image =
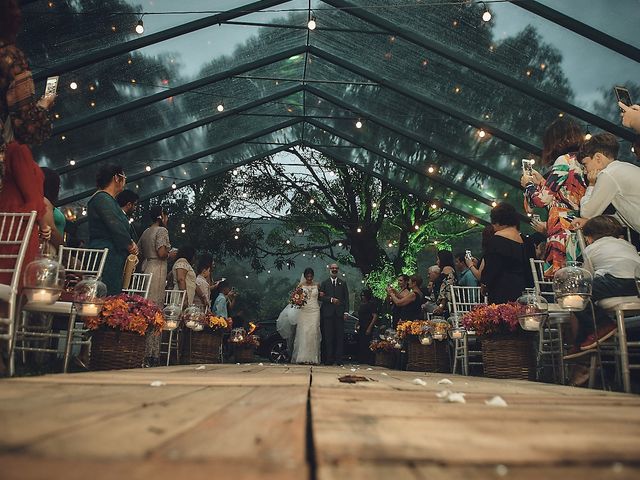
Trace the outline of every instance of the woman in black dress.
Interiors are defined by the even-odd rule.
[[[373,354],[369,348],[372,338],[373,329],[377,321],[377,315],[376,308],[371,290],[366,289],[361,292],[361,303],[358,312],[358,316],[359,320],[358,325],[358,361],[362,364],[373,364]]]
[[[514,207],[506,203],[501,203],[492,210],[490,216],[495,233],[489,241],[485,253],[484,260],[485,264],[482,273],[482,284],[488,295],[488,302],[498,304],[517,300],[525,289],[530,283],[529,257],[526,245],[517,227],[519,223],[519,217]]]
[[[402,297],[398,296],[391,287],[388,287],[387,292],[391,300],[396,307],[403,307],[401,320],[419,320],[423,319],[422,307],[423,299],[423,294],[420,288],[422,284],[422,277],[418,275],[412,275],[409,280],[409,290],[407,294]]]

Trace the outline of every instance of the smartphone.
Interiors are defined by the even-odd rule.
[[[219,281],[220,282],[224,282],[226,279],[226,277],[222,277]]]
[[[531,218],[532,218],[532,221],[541,222],[541,218],[540,215],[536,214],[533,214]]]
[[[54,96],[56,95],[59,78],[59,76],[55,76],[51,77],[48,77],[46,83],[44,96]]]
[[[472,254],[471,250],[466,250],[465,253],[465,258],[471,259],[472,258]]]
[[[522,159],[522,169],[524,174],[528,175],[532,175],[533,167],[534,163],[535,165],[535,160],[531,159]]]
[[[615,94],[618,101],[630,107],[633,103],[631,99],[629,91],[626,87],[622,86],[615,86],[614,89]]]

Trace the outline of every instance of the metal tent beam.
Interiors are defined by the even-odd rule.
[[[414,195],[427,203],[437,200],[415,189],[408,187],[400,182],[390,179],[383,175],[377,172],[373,172],[354,162],[341,158],[323,147],[316,146],[306,141],[302,143],[308,147],[318,151],[327,157],[351,167],[368,175],[370,175],[385,183],[391,185],[401,191]],[[461,216],[470,218],[483,225],[490,225],[487,221],[449,204],[439,199],[441,206],[451,212]]]
[[[338,97],[312,86],[305,87],[308,92],[329,102],[339,107],[357,114],[361,117],[370,119],[371,121],[396,134],[410,139],[429,149],[433,150],[453,159],[462,164],[466,165],[501,181],[513,187],[520,188],[520,183],[516,181],[512,178],[500,172],[471,159],[465,157],[445,146],[437,143],[430,140],[426,140],[419,135],[404,128],[397,126],[391,122],[342,100]]]
[[[179,36],[228,21],[267,8],[286,3],[287,0],[260,0],[247,5],[183,24],[155,33],[147,35],[93,52],[74,59],[60,62],[33,74],[34,81],[43,80],[50,76],[58,75],[132,51]]]
[[[495,126],[486,123],[455,108],[416,92],[367,69],[354,64],[315,46],[310,46],[309,49],[312,54],[349,71],[387,88],[403,96],[407,97],[424,106],[432,108],[477,128],[481,128],[495,136],[515,146],[532,153],[540,155],[542,151],[540,147],[524,140]]]
[[[511,3],[517,6],[563,27],[624,56],[637,62],[640,62],[640,49],[607,34],[593,27],[568,16],[537,1],[533,0],[510,0]]]
[[[240,65],[226,71],[215,74],[178,86],[114,107],[80,119],[64,123],[53,128],[53,135],[57,135],[78,128],[124,113],[147,106],[151,104],[207,85],[213,83],[221,81],[234,76],[290,58],[291,56],[303,54],[306,50],[306,46],[299,46],[258,60]]]
[[[160,173],[207,156],[212,155],[255,139],[295,125],[301,123],[302,119],[292,119],[288,120],[231,141],[181,158],[172,162],[167,163],[160,167],[155,168],[148,172],[137,173],[128,177],[129,181],[133,182],[148,176]],[[57,206],[66,204],[77,201],[92,195],[96,189],[88,189],[81,192],[60,198],[56,204]]]
[[[494,68],[487,63],[472,58],[459,51],[454,50],[423,35],[413,32],[386,19],[349,0],[322,0],[327,3],[367,22],[384,29],[416,45],[436,53],[453,62],[464,66],[487,77],[532,97],[548,105],[581,119],[589,124],[610,132],[630,141],[634,140],[634,135],[631,131],[624,128],[572,104],[561,98],[547,92],[542,91],[526,83],[516,79]]]
[[[464,187],[462,187],[451,181],[443,178],[436,174],[430,175],[426,175],[419,168],[375,147],[369,145],[344,132],[310,118],[304,120],[309,124],[332,135],[350,143],[357,147],[364,149],[397,165],[415,173],[422,178],[429,180],[456,191],[459,193],[491,206],[495,200],[486,198]]]
[[[211,124],[228,117],[233,116],[262,105],[292,95],[301,91],[303,87],[299,85],[284,90],[278,93],[270,95],[234,108],[227,109],[223,112],[211,115],[183,126],[161,132],[155,135],[122,146],[83,160],[77,161],[75,166],[65,166],[56,170],[59,174],[64,174],[74,170],[88,166],[148,145],[208,124]]]

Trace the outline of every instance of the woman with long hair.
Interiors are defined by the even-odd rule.
[[[437,253],[437,265],[440,269],[439,290],[436,301],[436,305],[433,311],[433,315],[443,315],[447,313],[448,309],[448,305],[451,300],[451,291],[450,286],[457,284],[457,276],[455,268],[453,253],[449,250],[439,250]]]
[[[419,320],[423,318],[422,309],[422,305],[424,296],[421,290],[422,282],[422,276],[415,274],[410,276],[408,284],[409,289],[407,294],[401,297],[398,294],[391,286],[387,287],[387,293],[390,299],[396,307],[403,307],[403,318],[400,320]]]
[[[579,254],[575,240],[570,228],[571,222],[579,217],[580,201],[586,191],[586,180],[583,168],[577,158],[577,153],[585,134],[578,124],[569,119],[558,118],[546,130],[543,137],[542,165],[550,168],[546,178],[533,169],[530,175],[525,173],[520,180],[524,190],[525,210],[530,213],[535,207],[548,209],[548,218],[546,226],[547,234],[545,276],[552,277],[557,270],[565,265],[566,260],[575,260]]]

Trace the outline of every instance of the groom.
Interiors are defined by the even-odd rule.
[[[325,365],[331,365],[335,363],[339,365],[343,364],[344,330],[344,324],[345,312],[348,312],[349,304],[349,295],[346,283],[338,278],[339,269],[336,263],[330,265],[329,269],[330,273],[330,278],[321,283],[319,290],[321,299],[321,316],[322,352]]]

